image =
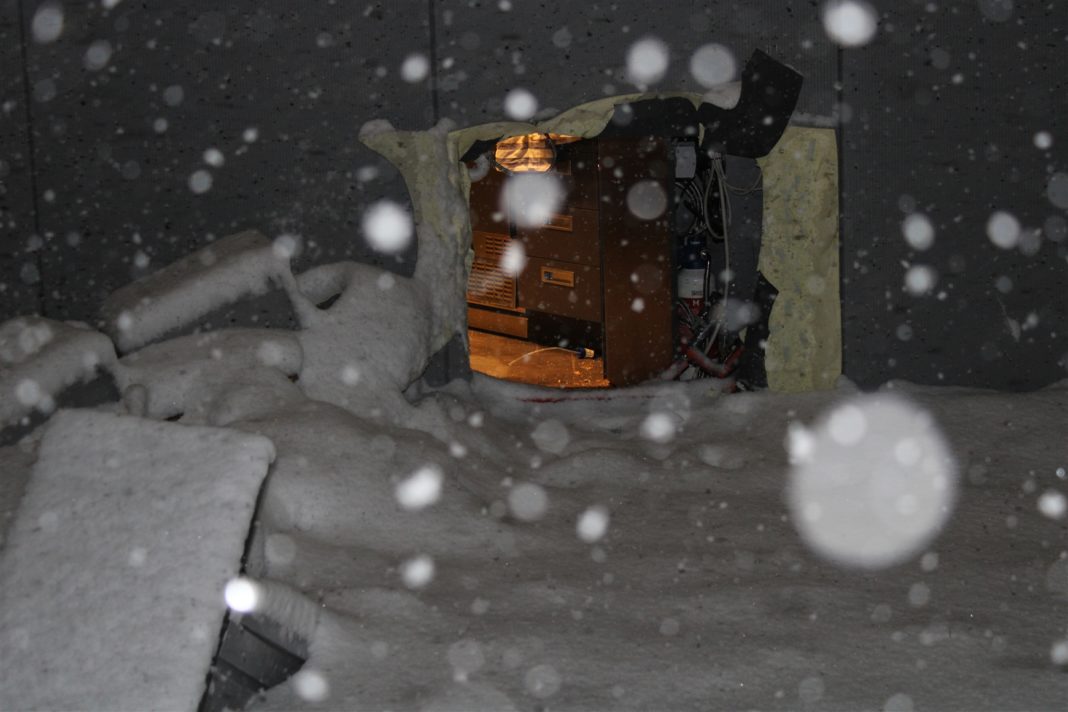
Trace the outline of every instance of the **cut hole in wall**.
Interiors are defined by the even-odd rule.
[[[757,51],[747,64],[741,82],[704,94],[627,95],[590,102],[536,124],[504,122],[456,130],[446,124],[427,132],[399,132],[378,124],[360,134],[363,141],[396,164],[408,183],[419,228],[419,255],[415,277],[435,286],[435,307],[451,319],[435,336],[438,349],[456,334],[464,335],[473,369],[542,385],[595,387],[630,385],[671,374],[675,363],[716,377],[741,364],[736,346],[766,353],[766,385],[780,391],[831,387],[840,372],[836,147],[833,131],[787,127],[802,81],[794,71]],[[681,275],[691,221],[707,229],[703,253],[714,299],[705,299],[704,325],[678,318]],[[723,240],[720,225],[736,201],[719,200],[721,191],[742,202],[759,198],[759,182],[746,177],[735,159],[747,159],[753,177],[763,175],[764,203],[754,221],[763,245],[744,256],[752,241]],[[686,354],[687,328],[693,341],[705,340],[699,354]],[[444,155],[450,164],[428,171],[429,154]],[[500,139],[511,139],[504,156],[496,149]],[[745,276],[739,266],[745,256],[750,261]]]

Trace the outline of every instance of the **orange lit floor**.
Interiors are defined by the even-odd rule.
[[[603,378],[603,358],[581,359],[574,353],[564,350],[547,347],[527,341],[470,329],[468,333],[470,342],[470,364],[472,369],[497,378],[537,385],[562,388],[591,388],[610,387],[609,382]]]

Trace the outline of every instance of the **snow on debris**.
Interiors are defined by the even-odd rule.
[[[297,334],[281,330],[255,329],[226,329],[217,331],[189,335],[150,345],[122,358],[114,373],[120,393],[129,394],[132,389],[142,388],[147,398],[144,411],[136,413],[155,418],[166,418],[186,414],[186,422],[219,424],[212,408],[222,404],[226,396],[236,390],[238,384],[249,381],[257,369],[272,369],[285,377],[299,373],[303,358]]]
[[[278,257],[271,241],[255,231],[246,231],[219,240],[154,273],[140,279],[118,290],[108,297],[102,310],[107,330],[121,351],[130,351],[194,322],[212,311],[249,296],[266,293],[272,285],[288,286],[293,282],[287,261]]]
[[[34,471],[0,562],[5,601],[0,614],[0,648],[5,667],[0,706],[5,709],[196,709],[204,689],[205,676],[216,647],[225,609],[223,594],[226,583],[237,574],[259,487],[275,451],[267,439],[221,429],[195,428],[91,411],[61,411],[50,421]]]
[[[0,448],[0,521],[0,552],[4,547],[9,529],[12,524],[31,474],[36,457],[38,442],[32,437],[24,438],[14,445]]]
[[[101,369],[111,369],[116,359],[114,347],[106,336],[83,325],[56,321],[34,316],[12,318],[0,326],[0,426],[12,423],[35,410],[48,413],[55,408],[55,399],[65,388],[90,379]]]

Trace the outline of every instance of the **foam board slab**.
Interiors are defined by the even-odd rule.
[[[85,410],[59,412],[48,425],[35,466],[0,561],[0,657],[3,661],[0,709],[86,709],[195,710],[202,694],[225,611],[223,592],[227,580],[237,575],[259,488],[275,452],[270,440],[224,429],[195,427]]]

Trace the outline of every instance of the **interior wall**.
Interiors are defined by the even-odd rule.
[[[286,233],[304,237],[305,263],[342,259],[377,260],[358,235],[363,206],[383,195],[406,201],[406,192],[394,168],[355,140],[361,123],[376,116],[419,128],[430,122],[429,80],[413,83],[398,80],[397,69],[409,52],[425,52],[428,44],[427,13],[410,13],[404,3],[292,3],[281,0],[229,3],[191,0],[179,3],[119,3],[110,11],[98,3],[63,3],[64,30],[57,42],[29,42],[26,68],[32,100],[42,271],[46,286],[41,310],[49,317],[95,321],[102,299],[116,288],[226,234],[255,227],[271,237]],[[106,67],[95,71],[86,67],[88,51],[112,50]],[[199,170],[211,175],[211,189],[197,193],[190,182]],[[15,81],[5,57],[4,91],[18,97]],[[220,150],[225,162],[217,168],[204,162],[208,149]],[[398,271],[410,270],[411,254],[387,264]],[[23,0],[28,25],[41,2]],[[29,302],[10,310],[4,312],[26,311]],[[18,232],[25,241],[32,232],[24,228]]]
[[[40,311],[48,316],[95,321],[104,294],[218,237],[244,228],[305,236],[304,263],[346,258],[377,261],[359,236],[362,207],[381,196],[408,200],[397,171],[355,140],[362,122],[384,117],[400,128],[425,129],[441,115],[467,126],[501,118],[504,93],[516,85],[532,90],[546,113],[631,88],[623,76],[627,48],[640,36],[654,34],[670,44],[671,60],[662,88],[695,89],[688,58],[697,47],[712,40],[729,46],[741,63],[756,46],[797,67],[807,78],[797,112],[800,123],[824,125],[838,112],[838,63],[844,68],[842,288],[845,373],[866,387],[897,377],[924,382],[1027,388],[1063,378],[1068,335],[1064,244],[1048,228],[1036,254],[998,250],[985,237],[985,222],[992,209],[1012,210],[1028,228],[1065,216],[1044,197],[1046,178],[1065,165],[1032,144],[1039,129],[1063,138],[1062,71],[1066,18],[1055,3],[1019,0],[1005,22],[982,14],[1007,4],[952,0],[933,5],[917,0],[879,4],[885,20],[872,46],[840,52],[826,39],[814,1],[692,0],[660,4],[653,13],[643,0],[573,3],[562,0],[381,0],[359,3],[262,1],[157,3],[64,3],[65,30],[53,44],[28,43],[25,65],[17,39],[19,0],[0,0],[0,238],[1,316]],[[935,221],[939,236],[930,252],[912,255],[901,237],[902,207],[913,203]],[[903,262],[923,260],[941,273],[935,296],[916,298],[902,291]],[[412,52],[427,56],[438,69],[435,77],[409,84],[399,77],[401,63]],[[106,68],[87,69],[86,52],[103,42],[112,50]],[[212,189],[196,194],[189,178],[201,169],[212,174]],[[224,153],[223,167],[206,166],[202,155],[212,147]],[[410,251],[386,266],[410,273],[415,255]],[[20,0],[27,26],[42,0]],[[1001,276],[1013,282],[1005,293],[995,287]],[[248,128],[258,129],[255,143],[242,140]]]
[[[437,98],[442,115],[456,120],[461,126],[487,123],[503,117],[503,102],[506,92],[517,85],[534,93],[545,117],[589,101],[634,91],[625,74],[627,49],[638,39],[654,35],[669,45],[670,61],[664,78],[656,87],[678,91],[703,91],[690,72],[690,56],[702,45],[713,42],[727,46],[735,56],[739,71],[753,49],[761,48],[807,75],[798,110],[810,116],[830,117],[835,100],[836,52],[820,26],[818,7],[803,0],[767,0],[744,2],[736,0],[694,0],[653,4],[639,0],[576,3],[570,0],[511,0],[504,11],[497,0],[434,0],[438,59],[449,66],[440,69]]]
[[[32,181],[31,156],[28,132],[27,104],[24,93],[22,47],[19,29],[19,9],[17,0],[0,0],[0,320],[10,315],[36,312],[40,309],[39,291],[41,286],[38,255],[34,250],[34,193]]]
[[[844,51],[844,95],[848,120],[843,127],[843,321],[845,373],[865,387],[891,379],[1017,389],[1033,388],[1064,378],[1068,345],[1068,245],[1065,241],[1065,212],[1048,201],[1046,188],[1050,175],[1066,168],[1065,58],[1068,54],[1068,13],[1063,3],[1020,0],[1008,4],[959,0],[938,2],[938,12],[929,12],[924,1],[879,3],[885,17],[876,40],[864,49]],[[1014,249],[996,248],[985,231],[991,213],[1000,210],[1013,213],[1025,229],[1044,229]],[[936,230],[934,245],[927,251],[912,250],[902,235],[902,220],[913,211],[927,214]],[[930,265],[940,275],[931,295],[913,296],[904,290],[905,271],[912,264]],[[1035,134],[1047,130],[1055,142],[1050,150],[1035,147]]]

